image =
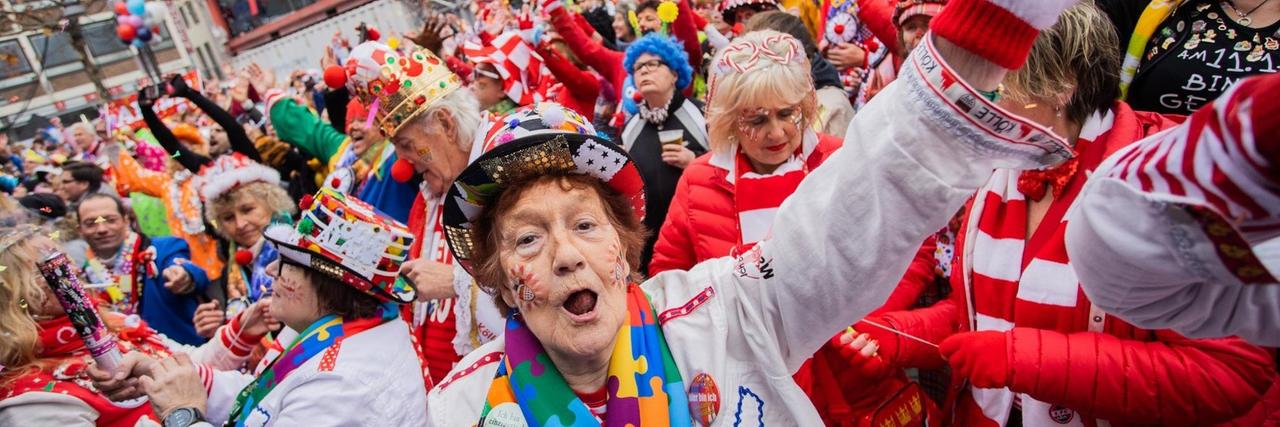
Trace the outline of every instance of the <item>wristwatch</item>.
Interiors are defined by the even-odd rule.
[[[203,415],[198,409],[190,407],[184,407],[171,411],[163,420],[163,427],[187,427],[202,421],[204,422]]]

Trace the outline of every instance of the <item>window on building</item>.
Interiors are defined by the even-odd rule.
[[[10,39],[8,40],[0,41],[0,79],[6,79],[21,76],[26,74],[32,72],[31,64],[28,61],[26,56],[17,39]]]
[[[315,3],[317,0],[218,0],[219,5],[222,9],[223,16],[227,19],[233,36],[248,32],[260,26],[284,17],[293,12]],[[255,4],[259,12],[255,15],[250,13]]]
[[[44,34],[38,34],[30,37],[30,42],[37,56],[41,61],[44,68],[49,68],[72,63],[80,61],[79,55],[72,46],[69,35],[64,32],[58,32],[47,38]]]
[[[188,9],[185,7],[180,7],[179,9],[184,27],[189,27],[192,25],[190,19],[188,15]]]
[[[199,9],[192,3],[186,3],[185,6],[191,19],[193,24],[198,25],[200,24]]]
[[[120,41],[116,34],[116,24],[114,20],[106,20],[85,25],[81,28],[90,52],[95,58],[102,57],[127,50],[127,45]]]

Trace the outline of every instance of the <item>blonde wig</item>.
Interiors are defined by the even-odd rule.
[[[708,129],[711,151],[727,153],[738,139],[737,119],[743,112],[759,108],[798,104],[802,117],[801,129],[808,129],[817,114],[817,101],[808,58],[802,45],[794,36],[771,30],[762,30],[748,33],[736,39],[718,53],[712,62],[707,105]]]

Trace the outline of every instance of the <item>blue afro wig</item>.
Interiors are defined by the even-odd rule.
[[[693,69],[689,64],[688,55],[675,38],[655,33],[651,33],[636,40],[625,51],[624,66],[630,76],[634,73],[634,65],[638,57],[643,54],[651,54],[660,58],[677,76],[676,86],[677,90],[685,90],[692,82]]]

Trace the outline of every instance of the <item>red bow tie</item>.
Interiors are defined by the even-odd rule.
[[[1027,197],[1028,201],[1041,200],[1048,189],[1052,187],[1052,194],[1058,198],[1067,184],[1074,175],[1078,166],[1078,158],[1073,158],[1053,169],[1030,171],[1023,171],[1019,177],[1017,185],[1018,190]]]

